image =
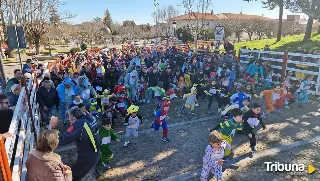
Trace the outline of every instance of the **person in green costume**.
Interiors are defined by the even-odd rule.
[[[105,119],[103,120],[102,121],[102,126],[99,131],[100,145],[101,143],[100,151],[101,149],[100,161],[104,168],[104,172],[105,171],[111,168],[109,163],[113,157],[113,154],[111,150],[110,149],[110,145],[111,141],[121,142],[120,141],[118,138],[118,137],[111,127],[112,125],[112,120],[110,119]]]

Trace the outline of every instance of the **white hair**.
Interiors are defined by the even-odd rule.
[[[21,89],[21,88],[20,84],[15,84],[11,86],[11,92],[13,92],[19,88]]]

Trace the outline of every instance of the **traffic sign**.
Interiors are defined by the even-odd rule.
[[[225,34],[224,30],[225,30],[223,26],[218,26],[216,27],[215,28],[215,39],[216,41],[220,41],[224,40],[224,34]]]

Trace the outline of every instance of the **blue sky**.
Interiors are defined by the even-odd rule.
[[[105,8],[110,10],[111,16],[113,20],[121,23],[126,20],[134,20],[136,24],[147,23],[154,24],[153,17],[152,19],[151,15],[154,10],[154,5],[153,0],[64,0],[60,8],[61,11],[68,11],[77,16],[69,21],[75,24],[80,23],[86,21],[91,21],[94,17],[99,17],[103,18]],[[256,2],[251,2],[249,3],[242,0],[212,0],[212,4],[209,9],[214,11],[215,14],[222,13],[238,13],[242,10],[243,14],[248,14],[263,15],[267,17],[278,19],[278,9],[272,11],[267,9],[263,8],[260,1]],[[176,5],[181,4],[182,0],[157,0],[160,6],[165,6],[171,4],[175,6],[180,9],[180,14],[186,11],[181,7]],[[286,10],[285,9],[284,17],[285,19],[287,14],[293,14]]]

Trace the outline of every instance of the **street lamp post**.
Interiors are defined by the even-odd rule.
[[[174,32],[173,36],[175,36],[176,32],[177,23],[174,21],[173,20],[172,26],[174,30]]]

